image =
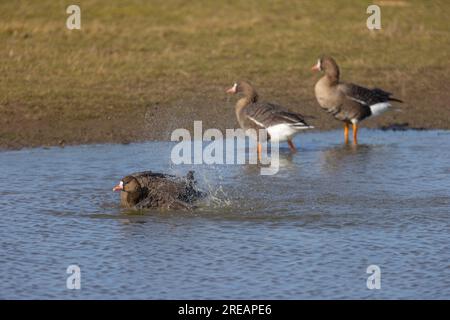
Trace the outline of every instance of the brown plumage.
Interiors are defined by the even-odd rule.
[[[189,172],[185,178],[181,178],[166,174],[159,173],[155,173],[151,171],[145,171],[131,174],[123,178],[117,186],[113,188],[113,191],[121,191],[121,206],[128,208],[134,208],[138,209],[147,208],[180,209],[185,209],[189,210],[193,209],[192,203],[203,195],[196,187],[192,170]]]
[[[369,89],[355,84],[340,82],[340,71],[338,66],[333,57],[323,56],[312,69],[316,71],[322,71],[326,74],[315,84],[315,94],[320,107],[332,115],[337,119],[345,123],[345,141],[348,142],[348,137],[349,125],[353,124],[353,133],[354,143],[357,143],[357,137],[358,123],[371,116],[379,115],[391,107],[390,101],[402,102],[401,100],[391,97],[392,94],[381,89],[377,88]]]
[[[238,100],[235,106],[235,111],[237,119],[241,128],[245,130],[252,129],[256,130],[263,129],[267,129],[268,139],[279,141],[287,141],[292,151],[296,151],[291,139],[301,130],[314,128],[308,125],[301,114],[290,111],[279,105],[265,102],[260,102],[256,91],[251,84],[245,81],[241,81],[234,84],[227,92],[233,94],[237,94],[241,93],[243,97]]]

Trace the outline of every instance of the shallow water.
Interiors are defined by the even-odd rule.
[[[0,298],[20,298],[102,299],[106,298],[217,299],[388,298],[450,298],[450,251],[449,238],[450,190],[450,131],[392,132],[361,130],[358,148],[342,146],[342,132],[306,133],[295,138],[300,151],[291,157],[285,145],[281,152],[281,169],[275,176],[262,176],[256,165],[172,166],[169,157],[173,143],[163,142],[123,145],[97,145],[0,152],[0,207],[2,215],[0,222]],[[148,169],[179,174],[193,168],[200,187],[211,194],[195,213],[171,212],[128,212],[120,209],[118,195],[110,190],[125,174]],[[366,268],[372,263],[381,267],[381,290],[368,290]],[[81,290],[68,290],[66,269],[71,263],[81,267]]]

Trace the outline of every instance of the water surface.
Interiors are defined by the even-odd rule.
[[[361,130],[359,147],[343,146],[341,132],[306,133],[295,138],[299,153],[290,155],[286,145],[281,151],[281,169],[275,176],[262,176],[256,165],[215,165],[173,166],[170,161],[170,150],[174,144],[167,142],[153,142],[125,145],[96,145],[0,152],[0,207],[2,215],[0,222],[0,298],[81,299],[131,298],[144,299],[229,299],[389,298],[450,298],[450,256],[449,233],[450,189],[450,133],[445,131],[397,132]],[[118,195],[111,192],[111,188],[126,174],[144,169],[182,174],[190,169],[195,170],[199,186],[210,194],[197,211],[190,213],[152,211],[143,213],[120,210]],[[366,286],[366,267],[376,263],[381,269],[381,290],[369,290]],[[81,290],[68,290],[66,269],[71,263],[81,267]]]

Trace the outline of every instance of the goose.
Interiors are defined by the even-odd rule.
[[[189,171],[186,177],[182,178],[171,175],[149,171],[144,171],[131,174],[124,177],[120,181],[113,189],[113,191],[120,191],[121,207],[138,209],[149,208],[180,209],[191,210],[194,208],[192,203],[204,194],[196,189],[193,172]]]
[[[302,130],[315,128],[312,126],[308,125],[301,114],[292,112],[279,105],[271,103],[259,101],[259,97],[256,91],[250,83],[246,81],[235,82],[226,92],[230,94],[242,94],[242,96],[237,102],[235,106],[235,111],[238,122],[241,128],[245,130],[252,129],[258,130],[265,129],[269,140],[280,142],[287,141],[289,147],[291,152],[295,152],[296,148],[292,141],[293,137]],[[261,145],[258,141],[258,157],[260,160],[261,154]]]
[[[370,89],[351,83],[340,82],[340,70],[335,60],[329,56],[322,56],[312,68],[313,71],[324,71],[324,76],[315,84],[315,95],[320,107],[332,115],[337,119],[344,122],[344,135],[345,143],[348,143],[349,127],[352,123],[353,135],[353,143],[357,145],[358,128],[358,124],[363,120],[370,117],[380,115],[391,107],[391,101],[402,102],[402,100],[391,97],[392,93],[376,88]]]

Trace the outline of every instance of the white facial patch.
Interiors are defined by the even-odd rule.
[[[120,187],[123,188],[123,181],[120,181],[119,184]]]

